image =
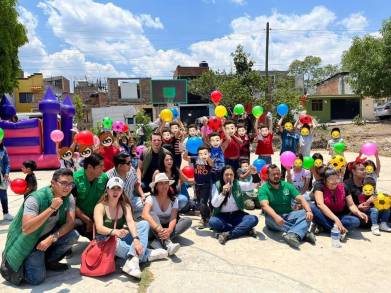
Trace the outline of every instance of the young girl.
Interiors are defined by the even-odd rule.
[[[377,151],[375,155],[376,160],[376,164],[371,160],[366,160],[364,164],[366,172],[366,176],[373,178],[375,181],[376,183],[380,173],[381,165],[378,153]],[[361,154],[360,155],[361,157]]]
[[[37,190],[37,181],[34,172],[36,170],[37,166],[35,161],[31,160],[27,160],[22,163],[22,167],[21,169],[24,174],[26,174],[25,180],[27,183],[27,189],[25,195],[24,193],[24,198],[26,199],[28,195]]]

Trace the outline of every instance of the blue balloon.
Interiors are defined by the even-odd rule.
[[[277,113],[281,116],[287,115],[288,114],[289,108],[287,104],[279,104],[277,107]]]
[[[266,161],[262,159],[257,159],[253,162],[253,166],[257,169],[258,174],[262,169],[263,167],[264,166],[266,165]]]
[[[186,148],[189,154],[197,154],[198,152],[198,148],[204,144],[201,138],[199,137],[191,137],[187,140],[186,147]]]
[[[179,113],[177,109],[178,108],[172,108],[170,109],[173,114],[173,118],[176,119],[178,118],[179,114]]]

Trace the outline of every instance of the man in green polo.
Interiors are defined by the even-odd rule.
[[[74,173],[74,177],[75,187],[72,192],[76,199],[76,228],[81,235],[86,237],[92,240],[93,214],[94,208],[101,197],[104,193],[106,188],[106,184],[108,180],[108,176],[103,171],[104,166],[103,157],[98,154],[93,154],[83,160],[83,168]]]
[[[283,237],[287,244],[294,248],[298,248],[301,240],[306,240],[314,245],[316,240],[314,234],[308,231],[309,225],[312,220],[313,216],[311,209],[306,200],[292,184],[281,180],[281,173],[279,168],[274,164],[272,164],[267,168],[268,180],[258,191],[258,198],[260,201],[262,208],[266,214],[265,223],[267,227],[271,230],[284,232]],[[301,203],[303,209],[294,211],[292,208],[292,200],[295,200]]]

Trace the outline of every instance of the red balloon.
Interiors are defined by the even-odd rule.
[[[211,100],[212,100],[214,104],[218,104],[221,100],[222,99],[222,95],[220,91],[216,90],[212,92],[211,95]]]
[[[191,179],[194,178],[194,168],[189,166],[187,166],[183,168],[182,171],[182,172],[186,177]]]
[[[214,131],[218,131],[220,128],[222,124],[221,119],[217,117],[214,116],[210,117],[210,118],[208,122],[208,126]]]
[[[76,141],[78,144],[90,146],[88,145],[94,145],[94,140],[93,135],[90,131],[86,130],[79,132],[76,137]]]
[[[10,187],[13,192],[17,194],[22,195],[26,193],[27,189],[27,182],[23,179],[18,178],[11,181]]]
[[[122,131],[125,132],[129,131],[129,127],[128,124],[124,124]]]
[[[261,177],[261,178],[263,181],[267,181],[268,179],[267,168],[268,170],[269,164],[268,164],[264,166],[263,166],[260,173]]]
[[[299,120],[301,124],[311,124],[312,122],[312,117],[310,115],[304,114],[300,116]]]

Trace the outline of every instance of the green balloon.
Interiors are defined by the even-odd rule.
[[[346,144],[342,142],[339,142],[335,144],[334,143],[333,148],[336,154],[342,154],[346,149]]]
[[[4,137],[4,131],[1,127],[0,129],[0,139],[1,141]]]
[[[314,164],[314,159],[312,157],[308,156],[307,156],[303,158],[303,168],[308,170],[312,168]]]
[[[244,114],[245,110],[243,105],[242,104],[239,104],[235,105],[235,106],[233,111],[235,115],[240,115]]]
[[[253,106],[252,112],[253,116],[258,119],[260,117],[261,117],[264,111],[263,107],[261,106],[255,106],[254,108]]]
[[[111,118],[109,117],[104,117],[102,122],[103,128],[107,129],[111,129],[112,127],[113,122]]]

